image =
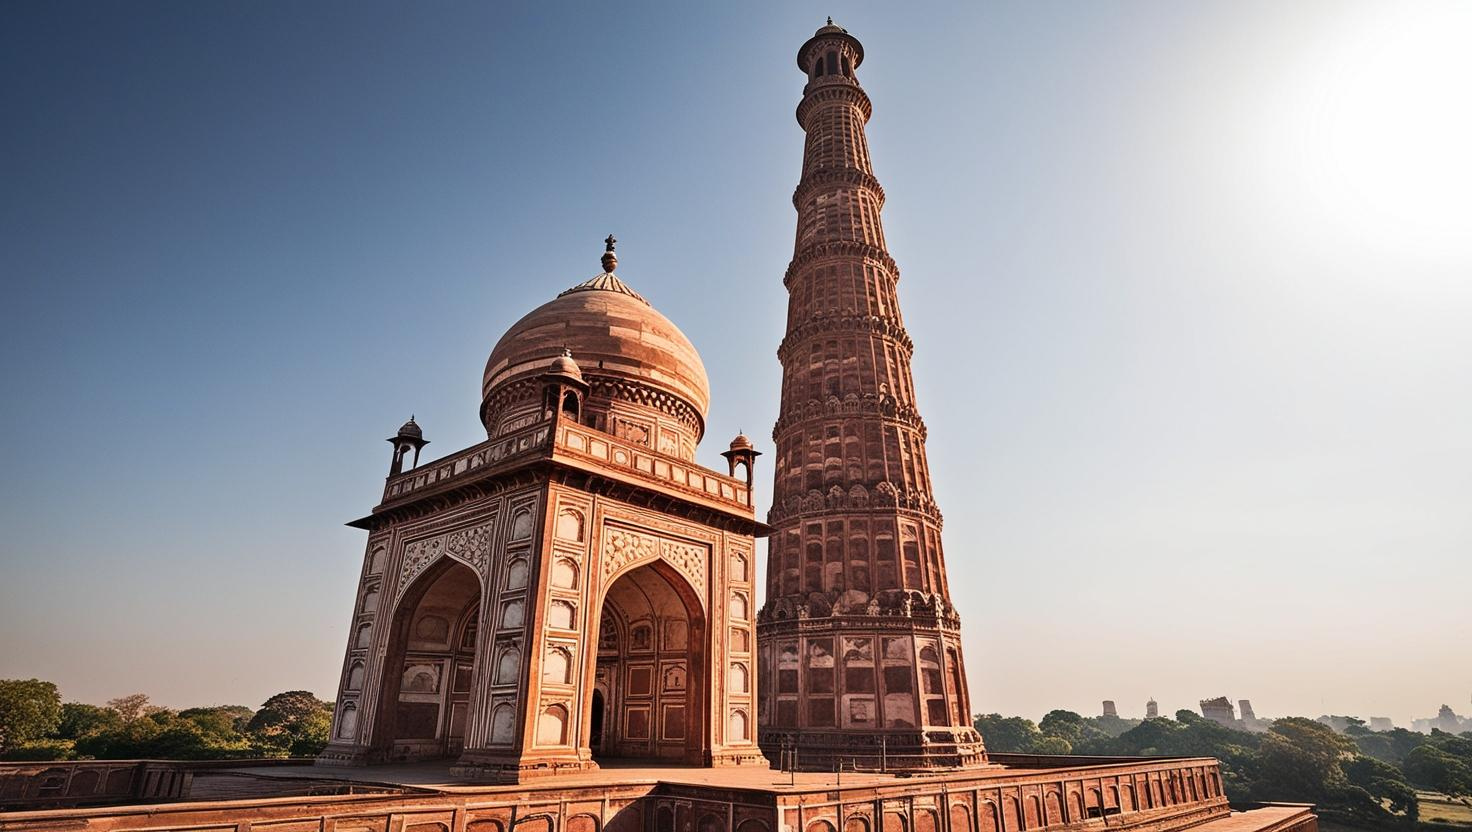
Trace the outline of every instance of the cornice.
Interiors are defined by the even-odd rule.
[[[833,314],[816,314],[790,329],[777,349],[778,360],[785,364],[795,346],[813,335],[840,332],[863,334],[891,340],[905,352],[907,358],[913,357],[914,345],[901,323],[892,317],[859,314],[850,312]]]
[[[902,403],[888,394],[866,394],[862,396],[851,393],[841,398],[835,395],[822,400],[811,399],[804,403],[790,405],[779,417],[773,428],[772,437],[775,443],[788,430],[815,421],[863,416],[897,423],[916,431],[922,442],[928,438],[928,430],[918,411],[912,404]]]
[[[831,516],[835,514],[904,514],[934,523],[939,530],[943,525],[943,518],[936,502],[930,495],[919,491],[901,491],[889,482],[881,482],[871,488],[856,483],[848,488],[835,484],[825,492],[813,489],[805,493],[777,497],[770,508],[767,521],[770,526],[778,528],[789,522],[815,516]]]
[[[857,107],[866,123],[872,115],[872,102],[856,81],[838,76],[827,76],[827,81],[810,83],[796,110],[796,119],[805,131],[810,130],[806,120],[814,111],[826,105],[837,103]]]
[[[876,209],[881,209],[886,199],[884,190],[875,176],[863,171],[849,166],[839,168],[820,168],[806,174],[795,189],[792,197],[794,208],[801,210],[801,204],[810,191],[817,190],[822,186],[843,185],[865,189],[873,192],[876,199]]]
[[[858,258],[872,261],[882,268],[897,282],[900,275],[896,262],[883,248],[859,241],[849,240],[818,242],[799,250],[790,262],[783,279],[784,286],[790,290],[793,281],[803,269],[829,258]]]

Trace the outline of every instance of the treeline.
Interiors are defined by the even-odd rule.
[[[1275,720],[1265,732],[1251,732],[1221,725],[1187,710],[1176,711],[1175,719],[1128,720],[1115,717],[1087,718],[1067,710],[1053,710],[1036,723],[1026,718],[979,715],[974,722],[990,751],[1117,756],[1210,756],[1220,760],[1223,786],[1229,800],[1237,805],[1267,800],[1316,803],[1322,815],[1348,823],[1374,827],[1414,826],[1421,818],[1417,789],[1439,792],[1472,805],[1472,732],[1455,735],[1435,730],[1429,735],[1398,729],[1385,732],[1369,731],[1362,720],[1351,719],[1344,734],[1314,720],[1294,716]]]
[[[287,691],[271,697],[257,710],[238,705],[213,706],[175,710],[150,704],[147,695],[140,693],[113,699],[105,707],[76,702],[63,702],[55,683],[35,680],[0,680],[0,760],[135,759],[141,758],[194,760],[257,757],[313,756],[322,750],[329,737],[332,706],[306,691]]]

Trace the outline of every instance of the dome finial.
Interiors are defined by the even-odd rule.
[[[828,16],[827,17],[827,25],[831,26],[835,24],[831,15],[830,15]]]
[[[611,233],[605,240],[605,251],[601,259],[602,266],[605,273],[611,273],[615,271],[618,261],[615,252],[615,247],[617,240]]]

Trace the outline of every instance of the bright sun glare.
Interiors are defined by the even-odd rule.
[[[1262,127],[1270,173],[1283,190],[1279,201],[1299,229],[1355,241],[1379,252],[1439,265],[1472,265],[1472,102],[1467,89],[1472,80],[1472,4],[1381,3],[1366,7],[1343,7],[1342,16],[1302,45],[1299,59],[1289,67],[1278,89],[1262,91],[1269,106]]]

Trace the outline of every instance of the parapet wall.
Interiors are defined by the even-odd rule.
[[[1155,759],[1105,763],[1079,758],[1032,758],[1020,768],[995,768],[913,777],[844,773],[841,786],[836,775],[797,775],[790,785],[784,773],[771,770],[637,769],[601,772],[601,780],[566,781],[559,777],[524,786],[442,786],[395,794],[345,794],[200,802],[187,800],[165,804],[0,813],[0,832],[64,828],[86,832],[228,830],[239,832],[602,832],[1028,832],[1048,829],[1173,831],[1231,820],[1231,832],[1313,832],[1311,810],[1304,808],[1292,819],[1231,813],[1221,792],[1215,759]],[[321,780],[326,788],[394,788],[394,784]],[[283,772],[282,782],[301,784],[296,772]]]

